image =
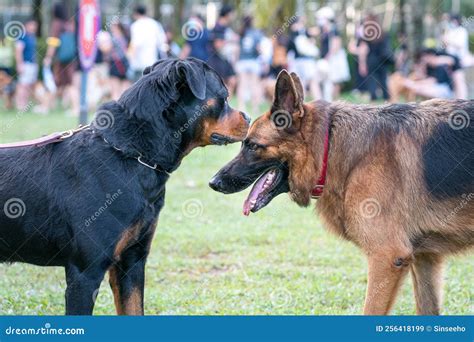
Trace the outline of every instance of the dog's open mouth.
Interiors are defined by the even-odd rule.
[[[252,212],[254,213],[264,207],[275,197],[281,193],[289,191],[288,180],[288,172],[287,168],[282,167],[280,168],[273,168],[267,171],[256,181],[243,205],[243,214],[247,216]]]

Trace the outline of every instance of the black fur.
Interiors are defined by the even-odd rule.
[[[6,207],[0,213],[0,262],[24,262],[44,266],[63,266],[66,270],[67,289],[66,294],[66,313],[71,314],[92,314],[95,295],[107,269],[114,267],[120,271],[120,294],[125,299],[135,290],[143,292],[144,266],[158,215],[164,203],[165,185],[169,173],[177,168],[186,151],[200,133],[202,121],[211,117],[216,119],[230,113],[226,101],[227,91],[220,77],[204,63],[194,59],[161,61],[146,70],[143,77],[136,83],[116,102],[107,103],[100,108],[91,129],[87,129],[62,142],[39,147],[13,148],[0,150],[0,205]],[[131,227],[139,226],[137,233],[119,256],[115,255],[117,243]],[[145,163],[158,165],[158,172],[141,164],[135,159],[141,155]],[[113,123],[104,128],[100,115],[108,116]],[[12,198],[16,201],[17,207],[6,208]],[[210,98],[217,104],[211,108],[205,106]],[[197,108],[205,108],[192,120]],[[180,130],[187,123],[186,129]]]
[[[423,148],[423,162],[425,179],[428,191],[434,196],[438,198],[449,197],[456,197],[474,192],[473,176],[472,171],[474,168],[474,112],[471,111],[466,121],[469,116],[468,126],[457,129],[453,129],[453,124],[446,123],[442,123],[437,126],[432,135]]]

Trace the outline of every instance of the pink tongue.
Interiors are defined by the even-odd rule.
[[[268,175],[271,171],[270,171],[266,173],[254,184],[254,185],[249,195],[245,201],[243,207],[243,213],[246,217],[250,214],[251,206],[251,201],[256,200],[259,194],[262,193],[264,185]]]

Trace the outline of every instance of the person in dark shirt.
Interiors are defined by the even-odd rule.
[[[196,15],[191,17],[186,23],[186,28],[190,32],[185,37],[186,42],[181,52],[180,57],[184,59],[184,58],[189,57],[193,57],[201,60],[207,62],[209,55],[209,48],[210,34],[205,26],[204,21],[201,17]]]
[[[424,71],[426,77],[418,81],[406,80],[404,85],[417,95],[427,98],[453,98],[454,94],[453,73],[460,69],[459,59],[443,51],[438,51],[434,49],[426,49],[421,51],[418,56],[419,64]]]
[[[28,102],[33,90],[33,87],[37,80],[38,74],[38,65],[36,61],[36,50],[37,42],[36,38],[37,26],[37,22],[33,19],[29,19],[25,24],[25,33],[16,42],[16,67],[18,78],[18,82],[16,98],[16,105],[18,110],[26,110],[28,106]]]
[[[236,84],[236,74],[232,66],[222,53],[222,51],[225,45],[225,38],[223,34],[217,34],[213,34],[212,48],[212,52],[209,57],[208,63],[218,74],[223,79],[225,84],[228,89],[230,94],[232,94],[235,88]]]
[[[221,9],[220,8],[219,16],[215,25],[212,31],[212,34],[217,36],[226,38],[225,36],[228,29],[232,20],[233,12],[234,10],[232,6],[228,5],[223,5]],[[214,40],[215,36],[210,39]]]
[[[389,100],[389,93],[387,83],[387,78],[388,66],[393,60],[393,53],[390,46],[389,36],[384,33],[375,15],[368,15],[363,24],[364,35],[361,41],[359,59],[359,71],[362,77],[366,77],[367,87],[372,101],[378,100],[378,89],[381,89],[384,100]]]

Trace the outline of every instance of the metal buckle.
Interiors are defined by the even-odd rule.
[[[148,164],[141,159],[142,157],[143,156],[139,156],[137,159],[139,163],[151,169],[156,170],[157,168],[157,164],[154,164],[154,166],[152,166]]]
[[[63,132],[61,132],[60,140],[64,140],[73,136],[74,134],[90,127],[90,125],[84,125],[86,126],[79,125],[79,127],[75,129],[71,129]]]
[[[73,136],[74,133],[73,130],[68,130],[63,132],[62,131],[60,138],[62,140],[66,139],[72,136]]]
[[[318,199],[322,196],[322,192],[324,189],[324,185],[317,185],[312,189],[311,194],[311,198],[314,199]],[[317,190],[315,189],[320,189],[321,193],[320,195],[313,195],[314,190]]]

